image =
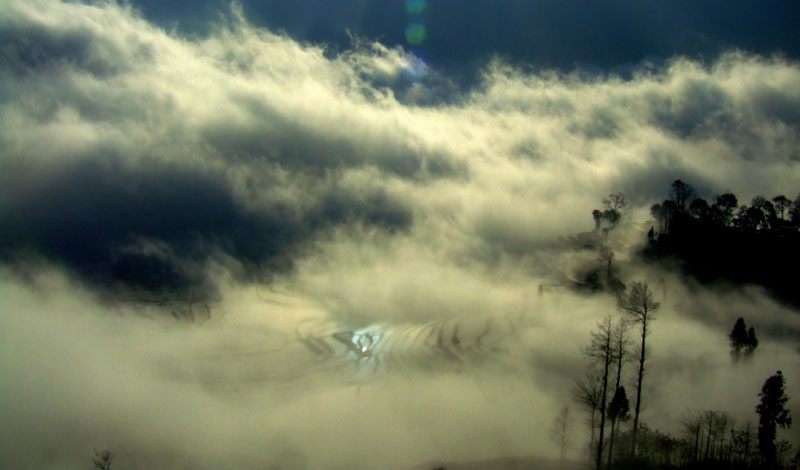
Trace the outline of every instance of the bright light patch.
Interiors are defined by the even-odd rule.
[[[409,14],[416,15],[421,15],[425,11],[427,6],[425,0],[406,0],[406,9]]]
[[[364,353],[368,352],[372,346],[374,346],[379,340],[381,336],[381,327],[373,325],[353,332],[352,343]]]
[[[415,81],[422,79],[427,70],[427,65],[423,59],[413,54],[407,54],[405,57],[405,61],[403,69],[403,74],[408,80]]]
[[[406,38],[407,42],[413,45],[420,45],[426,38],[426,31],[424,25],[420,23],[416,22],[408,26],[406,30]]]

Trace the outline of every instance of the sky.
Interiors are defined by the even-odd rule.
[[[663,199],[675,178],[692,184],[703,198],[731,190],[744,202],[757,195],[797,197],[800,174],[800,53],[792,2],[611,2],[601,10],[591,2],[372,2],[366,1],[201,3],[187,10],[181,2],[116,3],[8,0],[0,15],[0,308],[3,380],[0,384],[0,463],[9,468],[86,468],[94,449],[110,448],[122,468],[413,468],[434,461],[460,461],[530,454],[555,457],[546,432],[561,406],[573,407],[574,458],[579,458],[586,432],[578,407],[565,398],[586,365],[580,351],[603,314],[620,315],[612,297],[575,294],[562,285],[596,256],[576,248],[572,237],[593,230],[592,212],[610,192],[624,192],[631,206],[615,239],[623,279],[650,281],[662,304],[652,332],[652,370],[643,420],[678,433],[680,414],[688,409],[719,408],[751,422],[760,386],[779,367],[785,371],[789,396],[800,397],[800,383],[791,373],[797,366],[798,313],[768,297],[756,285],[714,291],[636,262],[631,253],[645,241],[650,205]],[[762,332],[758,356],[745,365],[730,363],[726,335],[739,315]],[[369,347],[383,337],[373,356],[358,356],[347,344]],[[800,445],[796,428],[784,436]],[[448,353],[472,359],[454,364]]]

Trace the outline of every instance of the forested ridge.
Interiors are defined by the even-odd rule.
[[[623,193],[613,193],[603,200],[604,208],[593,211],[594,232],[572,241],[586,240],[581,248],[597,251],[598,256],[581,274],[573,287],[611,293],[617,297],[618,314],[602,317],[582,351],[587,363],[585,374],[576,380],[572,390],[572,398],[585,412],[590,438],[584,453],[595,469],[684,469],[705,468],[728,469],[800,469],[800,455],[789,441],[779,438],[777,429],[792,426],[783,372],[779,370],[767,378],[752,404],[757,425],[750,421],[738,422],[728,411],[715,409],[674,410],[680,415],[681,431],[673,435],[657,429],[658,423],[640,422],[640,407],[649,400],[643,386],[651,374],[659,373],[646,366],[650,354],[646,341],[658,318],[660,304],[647,282],[625,279],[625,271],[614,258],[619,246],[610,241],[628,216],[628,202]],[[660,271],[672,271],[693,282],[711,288],[731,289],[747,285],[760,285],[774,298],[795,308],[800,307],[800,292],[796,287],[795,271],[800,261],[800,194],[792,201],[783,194],[768,198],[758,195],[742,206],[734,193],[715,194],[709,201],[700,197],[692,186],[676,179],[671,185],[667,199],[650,207],[651,223],[645,244],[635,250],[634,258]],[[727,334],[733,363],[752,358],[760,344],[755,329],[740,316]],[[630,389],[626,390],[623,370],[632,366],[635,370],[627,374]]]
[[[768,199],[763,196],[755,196],[749,205],[740,205],[737,196],[731,192],[714,196],[710,202],[697,196],[693,187],[677,179],[672,185],[670,197],[650,209],[655,223],[648,234],[648,243],[640,253],[643,259],[663,267],[676,267],[684,274],[703,283],[717,283],[733,285],[756,284],[762,286],[777,298],[796,307],[800,306],[800,291],[796,287],[795,271],[800,264],[800,195],[792,201],[782,194]]]

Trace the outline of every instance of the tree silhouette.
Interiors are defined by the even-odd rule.
[[[630,416],[629,412],[630,408],[624,386],[622,387],[618,387],[608,407],[607,413],[611,423],[611,431],[609,440],[608,461],[607,467],[610,469],[612,464],[614,444],[616,432],[616,425],[618,421],[620,422],[627,421]]]
[[[568,426],[569,407],[564,406],[554,420],[553,420],[550,432],[550,438],[560,447],[560,466],[562,469],[566,458],[567,450],[570,444],[570,438]]]
[[[624,407],[625,409],[623,421],[626,420],[629,409],[628,401],[623,387],[620,386],[621,382],[623,365],[626,361],[628,342],[628,336],[627,334],[628,324],[624,319],[620,319],[614,327],[612,332],[613,338],[613,346],[615,354],[614,359],[617,365],[615,385],[614,387],[615,393],[608,410],[609,416],[611,420],[611,431],[609,443],[608,464],[610,469],[613,453],[613,447],[616,429],[616,425],[618,418],[622,417],[622,403],[613,404],[615,399],[622,400],[624,397]],[[614,408],[615,414],[611,416],[612,405],[617,408]],[[621,390],[623,397],[617,398]]]
[[[723,440],[726,428],[732,420],[727,413],[714,410],[705,410],[700,414],[701,424],[706,433],[706,438],[704,458],[705,461],[718,457],[715,447],[718,451],[721,446],[717,443]]]
[[[654,319],[654,312],[659,307],[659,303],[654,301],[652,292],[649,288],[647,282],[633,282],[629,294],[622,299],[621,308],[633,322],[640,325],[641,339],[641,343],[639,351],[639,366],[637,378],[637,389],[632,436],[632,455],[636,455],[637,434],[638,430],[641,405],[641,397],[646,357],[646,339],[649,322]]]
[[[756,336],[754,328],[751,326],[748,331],[746,344],[745,355],[748,356],[752,355],[754,351],[758,346],[759,342]]]
[[[112,462],[115,456],[111,451],[105,450],[99,452],[96,450],[94,451],[95,455],[92,459],[92,465],[91,470],[110,470],[111,468]]]
[[[741,351],[748,343],[748,334],[746,325],[744,321],[743,317],[739,317],[729,335],[729,339],[731,348],[731,355],[736,359],[740,358]]]
[[[780,369],[775,374],[766,380],[759,395],[761,398],[760,402],[756,407],[756,411],[759,416],[758,437],[759,453],[768,465],[775,465],[777,456],[776,438],[778,425],[782,428],[790,428],[792,421],[790,411],[784,407],[789,399],[784,390],[784,378]]]
[[[627,202],[626,198],[624,194],[620,192],[621,193],[612,193],[608,195],[608,197],[603,199],[604,204],[608,210],[612,210],[621,213],[627,206]]]
[[[657,224],[659,234],[666,232],[666,228],[664,222],[663,210],[660,204],[655,204],[651,206],[650,211],[651,215],[655,220]]]
[[[734,211],[738,205],[738,201],[736,197],[733,193],[725,193],[715,197],[715,202],[712,206],[711,210],[712,216],[715,220],[725,226],[730,226]]]
[[[759,228],[768,230],[776,226],[778,218],[777,213],[773,204],[762,196],[758,195],[753,198],[750,206],[761,213],[761,225]]]
[[[792,204],[789,210],[790,219],[792,223],[796,225],[800,225],[800,193]]]
[[[678,179],[673,182],[671,186],[671,199],[677,206],[679,210],[684,211],[689,203],[695,198],[696,194],[694,188]]]
[[[598,330],[591,333],[591,338],[589,346],[582,352],[599,368],[602,379],[600,407],[600,423],[598,443],[597,447],[596,466],[597,470],[600,470],[602,466],[602,455],[606,415],[608,383],[608,378],[611,365],[615,358],[615,354],[613,342],[612,320],[609,314],[598,323]]]
[[[753,444],[755,441],[752,429],[752,424],[748,422],[739,430],[733,432],[731,445],[734,455],[734,459],[747,465],[752,457]]]
[[[590,429],[590,434],[589,451],[593,451],[596,440],[597,414],[602,396],[602,379],[600,373],[593,367],[588,369],[583,377],[575,381],[571,394],[573,399],[589,413],[588,422]]]
[[[762,196],[754,196],[751,206],[743,205],[737,207],[738,199],[732,192],[715,196],[711,207],[701,198],[690,199],[686,210],[674,200],[682,201],[692,193],[683,182],[670,188],[670,198],[651,207],[651,214],[655,220],[652,234],[648,233],[648,242],[640,252],[647,259],[671,267],[678,266],[683,273],[702,283],[714,283],[721,280],[733,285],[751,283],[759,284],[781,299],[800,307],[800,292],[791,280],[794,267],[800,264],[800,206],[800,197],[787,207],[788,199],[784,196],[775,196],[771,201]]]
[[[781,221],[785,220],[784,216],[785,210],[791,206],[791,201],[783,195],[779,195],[772,198],[774,206],[778,213]]]
[[[696,198],[690,203],[689,207],[689,211],[691,215],[702,221],[707,221],[710,217],[711,213],[711,209],[708,204],[706,200],[701,198]]]
[[[681,418],[681,423],[687,436],[687,442],[693,442],[693,446],[691,454],[691,461],[696,461],[699,459],[700,445],[700,436],[703,425],[702,423],[703,419],[701,412],[687,411]]]
[[[753,354],[759,343],[755,331],[754,327],[751,326],[748,330],[743,318],[744,317],[739,317],[729,335],[729,339],[731,347],[731,354],[734,359],[740,359],[742,350],[744,350],[745,357],[749,357]]]
[[[779,467],[783,467],[783,463],[786,455],[791,451],[792,447],[791,443],[784,438],[776,443],[776,461]],[[792,468],[797,468],[796,466]]]

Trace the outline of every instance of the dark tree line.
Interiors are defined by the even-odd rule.
[[[660,235],[667,234],[687,223],[693,221],[708,225],[713,225],[747,231],[779,231],[796,232],[800,224],[800,194],[793,202],[783,195],[778,195],[769,200],[759,194],[751,200],[751,205],[738,205],[738,199],[735,194],[729,192],[714,196],[711,203],[699,197],[692,186],[677,179],[671,185],[669,198],[651,207],[651,214],[657,222],[653,232]]]
[[[782,300],[800,307],[800,290],[795,288],[793,272],[800,263],[800,194],[793,202],[783,194],[768,199],[762,196],[754,196],[749,205],[741,205],[736,195],[729,192],[714,196],[709,201],[699,197],[692,186],[677,179],[671,185],[668,198],[661,203],[653,205],[650,211],[654,222],[648,234],[649,244],[640,254],[647,260],[678,269],[701,282],[709,283],[722,281],[735,285],[752,283],[762,285]]]

